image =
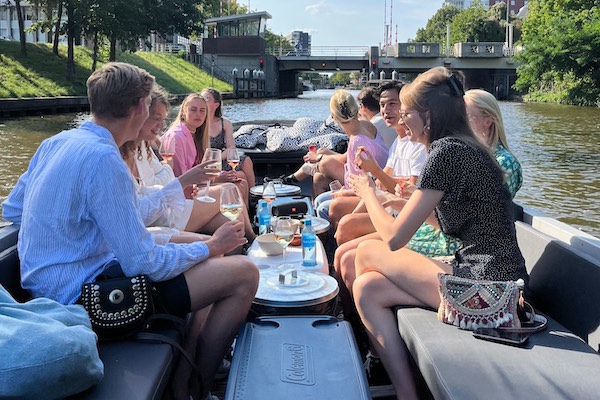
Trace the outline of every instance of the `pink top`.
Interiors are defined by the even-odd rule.
[[[388,149],[381,135],[377,134],[376,138],[372,139],[364,135],[358,135],[350,137],[347,150],[347,158],[346,163],[347,167],[344,176],[344,187],[348,188],[346,183],[349,175],[354,174],[356,175],[360,173],[359,170],[354,161],[359,146],[364,147],[371,155],[381,168],[384,168],[388,157]]]
[[[175,153],[173,159],[173,171],[176,178],[196,165],[197,153],[192,133],[183,122],[180,124],[170,129],[162,136],[161,140],[167,142],[175,141]]]

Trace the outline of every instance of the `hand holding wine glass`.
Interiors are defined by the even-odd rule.
[[[233,221],[238,219],[243,210],[243,204],[242,197],[239,191],[236,186],[228,186],[230,185],[222,187],[220,195],[220,211],[224,216]]]
[[[286,269],[292,266],[286,264],[286,254],[287,248],[293,239],[294,235],[294,230],[295,226],[293,222],[289,216],[282,216],[277,219],[275,226],[274,234],[277,241],[284,249],[283,256],[283,264],[278,268]]]
[[[212,172],[207,173],[215,177],[219,175],[222,167],[222,157],[221,150],[217,149],[209,148],[205,150],[205,152],[201,163],[209,162],[209,164],[205,167]],[[215,202],[216,200],[209,196],[210,182],[212,181],[208,179],[204,196],[198,197],[198,200],[205,202]]]
[[[409,159],[401,159],[399,158],[394,160],[393,166],[392,177],[396,182],[396,186],[400,188],[400,192],[402,196],[402,189],[409,184],[409,182],[412,176],[411,174],[410,163]],[[398,192],[398,190],[395,191]]]

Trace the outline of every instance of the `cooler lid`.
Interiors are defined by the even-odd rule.
[[[275,270],[270,270],[261,272],[260,282],[254,301],[256,304],[280,307],[288,307],[309,306],[323,303],[335,297],[339,290],[337,282],[334,278],[326,274],[319,272],[305,271],[301,269],[290,269],[285,271]]]

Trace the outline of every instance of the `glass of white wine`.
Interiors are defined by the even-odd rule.
[[[283,264],[278,267],[281,269],[286,269],[292,266],[287,264],[286,263],[286,256],[287,248],[293,239],[294,235],[294,226],[293,222],[289,216],[280,216],[277,220],[275,226],[274,234],[277,241],[284,249],[283,256]]]
[[[205,150],[205,152],[201,163],[212,161],[207,167],[207,169],[214,171],[207,173],[216,177],[220,174],[222,167],[222,154],[220,149],[209,148]],[[215,202],[216,200],[209,196],[209,192],[211,180],[208,180],[207,183],[205,193],[204,195],[197,198],[199,200],[205,202]]]
[[[243,210],[243,206],[242,197],[239,191],[236,186],[232,185],[227,185],[222,188],[220,194],[220,211],[224,216],[233,221],[238,219]]]

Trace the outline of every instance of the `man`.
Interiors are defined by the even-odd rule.
[[[167,312],[182,316],[202,309],[203,324],[198,322],[199,312],[194,317],[194,331],[189,334],[197,344],[196,361],[200,370],[197,379],[190,379],[187,371],[176,376],[179,383],[174,390],[178,398],[189,398],[191,388],[197,388],[192,395],[206,397],[216,371],[240,325],[245,319],[257,287],[258,272],[255,266],[244,256],[221,257],[226,253],[245,243],[243,223],[237,221],[224,223],[208,241],[180,244],[156,245],[144,225],[137,209],[133,182],[117,147],[136,138],[149,113],[150,93],[154,85],[154,77],[138,67],[123,63],[108,63],[91,75],[87,80],[88,96],[92,118],[78,128],[62,132],[44,141],[32,158],[28,169],[21,177],[3,205],[4,219],[21,224],[18,247],[21,260],[21,284],[36,297],[48,297],[65,304],[75,303],[80,296],[82,283],[93,281],[101,275],[132,276],[145,273],[156,284],[155,300]],[[198,179],[207,178],[206,170],[203,165],[198,168]]]
[[[378,180],[381,188],[393,194],[396,183],[392,177],[393,166],[396,159],[409,159],[411,179],[409,183],[414,184],[423,167],[427,157],[426,149],[422,144],[410,141],[401,122],[399,93],[402,88],[402,83],[395,81],[390,81],[378,87],[376,93],[379,98],[380,113],[387,126],[395,130],[397,136],[390,149],[388,160],[383,169],[369,157],[357,157],[355,161],[360,168],[369,173]],[[355,212],[349,215],[347,205],[338,204],[334,201],[330,208],[330,220],[337,224],[335,235],[338,246],[357,237],[373,232],[374,229],[367,214]]]
[[[387,147],[390,148],[397,137],[396,129],[387,125],[380,112],[379,97],[375,88],[366,85],[358,94],[357,99],[360,105],[360,115],[365,119],[370,121],[377,129],[378,134],[382,136]]]

